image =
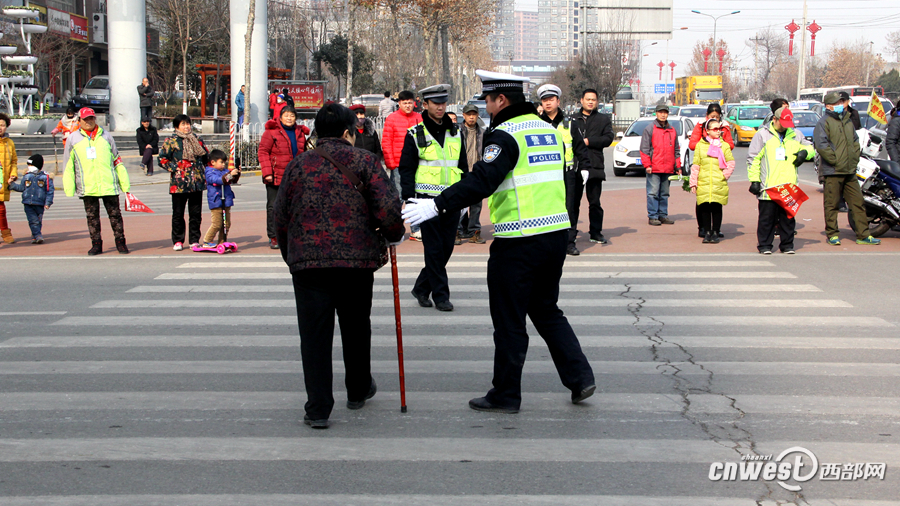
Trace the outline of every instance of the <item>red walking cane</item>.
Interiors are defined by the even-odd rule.
[[[402,339],[402,333],[401,316],[399,292],[399,277],[398,272],[395,246],[390,246],[390,254],[394,301],[397,342],[399,369],[400,397],[401,401],[401,413],[406,413],[407,409],[405,397],[405,378]]]

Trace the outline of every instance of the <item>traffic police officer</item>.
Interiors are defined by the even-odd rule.
[[[423,199],[433,199],[443,191],[460,181],[463,173],[468,172],[468,164],[463,138],[457,125],[445,113],[450,90],[450,85],[442,84],[420,90],[425,107],[422,122],[410,128],[404,142],[398,167],[401,179],[401,195],[404,200],[416,197]],[[459,217],[458,213],[453,216],[442,215],[421,224],[425,266],[421,271],[411,292],[421,307],[432,307],[430,296],[434,299],[434,306],[441,311],[452,311],[446,265],[453,251]]]
[[[537,89],[543,112],[540,117],[557,129],[562,136],[565,149],[565,184],[583,184],[582,178],[576,167],[572,138],[569,121],[559,108],[561,92],[560,88],[551,84],[546,84]],[[575,256],[581,254],[574,245],[577,227],[572,226],[569,233],[569,245],[567,249],[568,254]],[[570,225],[577,222],[577,218],[570,209],[569,215]]]
[[[562,135],[537,116],[534,106],[526,101],[523,88],[528,79],[513,75],[477,70],[483,84],[482,96],[493,119],[484,136],[483,158],[465,180],[444,191],[434,199],[412,199],[402,214],[409,223],[419,223],[437,216],[456,216],[460,210],[488,196],[495,240],[491,243],[487,277],[495,346],[493,386],[486,396],[470,400],[469,405],[474,410],[507,413],[517,413],[521,403],[521,376],[528,344],[526,314],[546,342],[562,382],[572,392],[571,401],[577,404],[592,395],[596,388],[592,370],[569,323],[557,305],[560,280],[565,259],[569,224],[565,203],[564,171],[566,155]]]

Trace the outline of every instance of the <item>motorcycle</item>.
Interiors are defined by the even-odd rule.
[[[857,167],[857,178],[860,184],[870,229],[870,234],[875,237],[879,237],[895,227],[900,226],[900,166],[897,162],[873,158],[863,154]],[[848,218],[851,228],[855,230],[852,209],[848,214]]]

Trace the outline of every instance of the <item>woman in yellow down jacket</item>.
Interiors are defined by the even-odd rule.
[[[10,200],[10,191],[8,185],[10,179],[14,180],[18,179],[17,168],[17,161],[16,148],[14,142],[9,137],[6,132],[11,120],[7,115],[0,113],[0,236],[3,242],[9,244],[13,243],[14,239],[8,224],[5,203]]]
[[[727,181],[733,173],[735,162],[729,145],[721,140],[722,127],[719,121],[710,118],[703,126],[703,138],[697,143],[691,168],[690,182],[691,192],[697,195],[699,219],[702,228],[707,231],[702,243],[718,243],[723,213],[723,206],[728,203],[729,190]]]

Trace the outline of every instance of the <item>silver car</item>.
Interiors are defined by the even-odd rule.
[[[80,94],[76,95],[73,99],[74,104],[76,108],[89,107],[97,110],[108,111],[110,102],[109,75],[99,75],[91,78],[84,86]]]

